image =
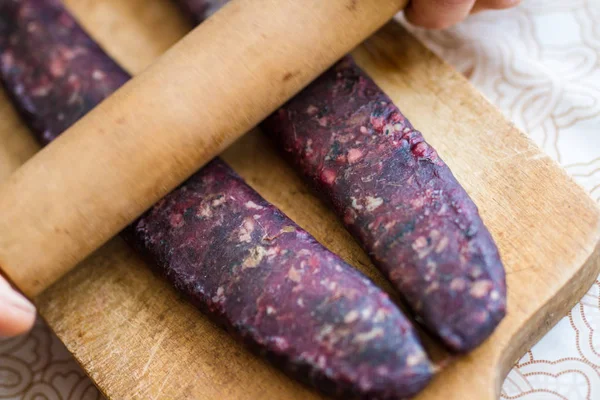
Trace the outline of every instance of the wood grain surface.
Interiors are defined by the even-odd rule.
[[[398,25],[391,23],[353,52],[358,62],[390,96],[441,155],[480,208],[481,214],[498,244],[506,267],[509,292],[508,315],[493,336],[472,354],[452,360],[418,399],[490,400],[498,397],[500,385],[512,363],[570,309],[589,287],[600,270],[600,212],[584,191],[471,87],[465,79],[439,60]],[[177,296],[171,288],[152,273],[120,239],[114,239],[35,300],[43,316],[98,385],[112,399],[300,399],[321,398],[318,394],[293,381],[250,353]],[[331,212],[306,187],[258,130],[246,135],[224,153],[224,158],[259,192],[327,246],[389,290],[389,286]],[[141,70],[187,31],[189,26],[168,0],[69,0],[68,5],[84,25],[122,65],[134,73]],[[4,97],[0,96],[0,179],[4,179],[38,149],[20,123]]]

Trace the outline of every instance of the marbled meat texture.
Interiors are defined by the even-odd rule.
[[[129,78],[128,74],[109,57],[102,50],[78,25],[57,0],[45,0],[41,1],[29,0],[0,0],[0,66],[1,80],[9,95],[14,97],[15,104],[29,126],[42,144],[49,143],[92,108],[126,82]]]
[[[385,293],[364,276],[326,249],[272,205],[266,202],[224,163],[217,158],[157,204],[123,233],[125,239],[148,258],[159,272],[198,307],[288,373],[329,393],[345,398],[368,398],[395,399],[411,396],[424,387],[432,376],[432,368],[412,326]],[[8,92],[40,140],[45,143],[52,140],[128,79],[127,75],[93,42],[56,0],[0,0],[0,54],[1,76]]]
[[[355,397],[396,399],[415,394],[427,383],[432,370],[411,326],[387,296],[369,280],[326,249],[313,238],[250,188],[225,163],[214,161],[155,206],[133,225],[133,242],[136,248],[147,255],[182,293],[186,293],[195,305],[219,319],[221,323],[284,370],[330,394],[345,398]]]
[[[487,338],[505,315],[506,299],[505,274],[496,245],[481,219],[476,206],[435,151],[414,128],[391,100],[355,63],[350,57],[346,57],[265,121],[261,126],[278,144],[287,157],[336,211],[347,228],[362,245],[374,262],[388,277],[429,330],[440,337],[449,348],[459,353],[471,350]]]
[[[374,262],[389,278],[427,328],[455,352],[467,352],[487,338],[505,315],[506,291],[504,270],[495,243],[481,220],[475,205],[434,150],[385,94],[354,62],[351,57],[346,57],[264,122],[260,127],[276,140],[282,150],[326,201],[332,205],[349,230],[369,254]],[[189,12],[199,9],[206,0],[176,0]],[[193,18],[201,23],[207,16],[198,12]]]

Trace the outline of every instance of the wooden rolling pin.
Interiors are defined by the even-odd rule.
[[[128,83],[24,165],[0,189],[0,267],[27,296],[36,296],[225,148],[299,91],[337,60],[384,24],[406,4],[408,0],[235,0],[185,37],[149,68]]]

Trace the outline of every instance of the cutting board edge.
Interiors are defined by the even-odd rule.
[[[524,322],[520,328],[514,334],[507,344],[505,351],[500,352],[500,359],[498,365],[497,393],[500,394],[501,386],[506,377],[514,365],[525,353],[531,347],[543,337],[575,306],[592,286],[600,273],[600,239],[597,239],[595,247],[581,267],[563,287]],[[534,328],[541,327],[541,329]]]

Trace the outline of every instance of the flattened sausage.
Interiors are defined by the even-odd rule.
[[[505,274],[496,245],[481,219],[476,206],[436,152],[385,94],[350,58],[346,57],[266,120],[261,126],[278,144],[289,160],[326,201],[330,203],[347,228],[361,244],[381,271],[385,273],[423,323],[451,349],[458,352],[469,351],[485,340],[505,315],[506,295]]]

